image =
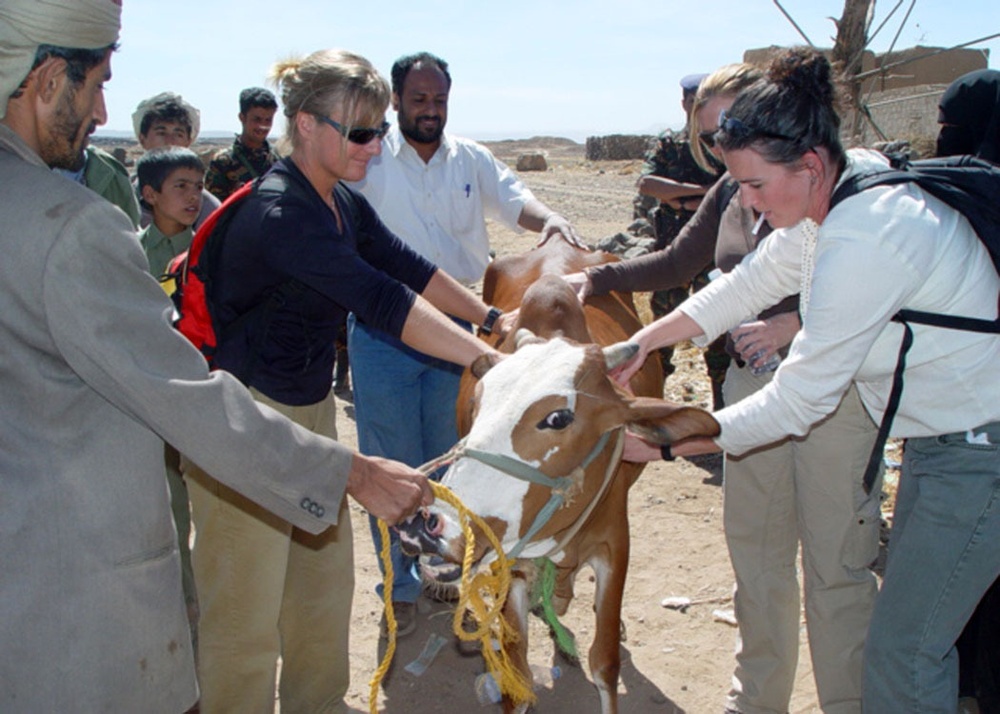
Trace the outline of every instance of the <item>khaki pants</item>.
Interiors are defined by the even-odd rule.
[[[793,687],[799,644],[799,587],[796,575],[796,554],[801,542],[806,623],[820,707],[825,714],[861,713],[862,652],[877,589],[875,575],[866,567],[875,560],[878,547],[880,479],[869,496],[863,492],[862,477],[877,431],[852,386],[835,413],[816,425],[805,438],[788,439],[738,457],[726,457],[724,484],[724,528],[737,583],[734,600],[739,629],[733,685],[726,705],[744,714],[786,713]],[[763,387],[773,374],[757,377],[733,364],[724,382],[725,402],[729,406]]]
[[[282,657],[280,692],[282,714],[347,711],[343,699],[349,684],[348,639],[354,582],[352,534],[346,499],[341,505],[338,524],[315,536],[295,528],[212,478],[192,464],[186,463],[196,536],[192,557],[200,604],[198,669],[201,713],[231,712],[242,714],[273,714],[277,658]],[[299,408],[280,405],[255,392],[253,396],[315,432],[336,437],[333,396],[317,404]]]

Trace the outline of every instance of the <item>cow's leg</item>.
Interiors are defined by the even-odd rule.
[[[510,587],[502,612],[502,616],[517,634],[517,641],[505,644],[507,653],[516,669],[521,672],[530,687],[532,679],[528,661],[528,623],[527,619],[530,605],[530,584],[524,572],[515,571],[512,575]],[[504,714],[520,714],[527,711],[528,705],[515,706],[511,699],[505,696],[502,702]]]
[[[616,525],[605,548],[601,546],[590,560],[596,576],[595,603],[596,620],[595,637],[589,653],[589,664],[592,678],[599,691],[602,714],[617,714],[617,688],[620,670],[620,652],[621,608],[629,554],[628,523]]]
[[[570,603],[574,596],[574,584],[575,578],[579,565],[574,561],[572,567],[567,567],[564,563],[558,564],[556,572],[556,580],[552,600],[555,613],[560,617],[566,614]]]

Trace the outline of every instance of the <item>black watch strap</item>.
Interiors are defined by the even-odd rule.
[[[491,306],[480,328],[481,332],[488,335],[492,334],[496,322],[503,313],[498,307]]]

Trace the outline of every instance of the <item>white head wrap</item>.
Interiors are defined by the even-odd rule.
[[[30,72],[38,47],[43,44],[80,49],[97,49],[114,44],[120,34],[121,0],[1,0],[0,5],[0,119],[5,115],[8,101]]]
[[[140,130],[143,118],[155,105],[169,101],[173,101],[182,107],[188,114],[191,125],[191,142],[196,141],[200,128],[200,111],[177,94],[172,92],[162,92],[139,103],[132,116],[133,125],[136,137],[140,139]]]

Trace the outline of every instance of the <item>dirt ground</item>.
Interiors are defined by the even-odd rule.
[[[722,534],[721,457],[651,463],[631,491],[629,515],[632,535],[631,559],[622,612],[628,636],[622,644],[622,671],[618,698],[622,714],[655,712],[699,714],[722,711],[732,672],[736,629],[723,615],[731,615],[733,578]],[[499,706],[481,707],[474,694],[474,678],[485,669],[475,645],[461,645],[451,633],[451,607],[423,598],[418,602],[419,622],[416,632],[399,641],[394,663],[378,701],[379,712],[412,714],[499,711]],[[582,145],[550,140],[491,144],[498,156],[513,166],[518,152],[536,147],[548,153],[549,171],[519,174],[540,200],[569,218],[589,243],[622,230],[630,223],[640,161],[586,162]],[[356,584],[351,642],[352,684],[347,700],[353,711],[369,711],[369,683],[381,656],[378,635],[381,602],[373,590],[380,577],[365,514],[354,504],[351,513],[355,532]],[[563,676],[539,691],[538,712],[598,712],[600,704],[587,670],[557,659],[545,625],[532,617],[529,660],[536,665],[560,664]],[[673,357],[678,370],[666,383],[667,397],[709,407],[710,394],[699,350],[688,345]],[[586,569],[577,580],[577,596],[563,622],[575,635],[584,660],[593,635],[593,582]],[[797,680],[789,712],[795,714],[819,713],[803,624]],[[495,224],[490,228],[493,245],[498,254],[528,250],[533,244],[533,233],[519,236]],[[448,640],[420,677],[405,670],[436,635]],[[338,430],[343,441],[354,444],[355,432],[351,402],[343,400]],[[671,596],[688,597],[696,602],[684,612],[664,608],[660,602]]]

